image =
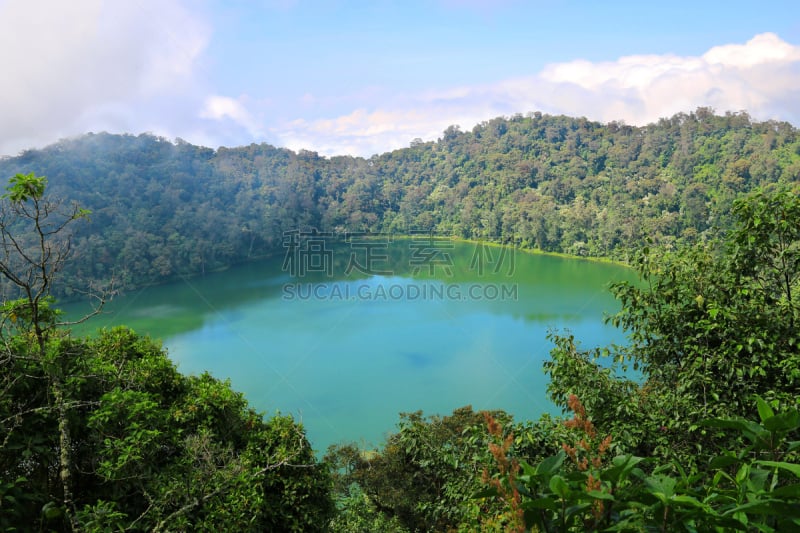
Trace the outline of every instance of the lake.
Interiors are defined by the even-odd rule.
[[[635,278],[633,271],[617,265],[529,253],[477,243],[464,243],[427,235],[404,239],[351,237],[344,239],[313,233],[287,236],[284,255],[237,266],[221,272],[130,292],[116,298],[90,325],[91,329],[123,324],[162,341],[182,373],[209,372],[245,394],[253,407],[268,414],[278,411],[292,415],[303,423],[316,450],[323,451],[330,444],[350,440],[366,446],[381,444],[398,420],[398,413],[422,410],[427,414],[448,414],[458,407],[471,404],[474,409],[504,409],[522,421],[556,410],[546,397],[546,378],[541,367],[553,345],[545,338],[550,330],[569,330],[587,347],[624,341],[620,332],[602,322],[605,315],[619,309],[608,289],[609,282]]]

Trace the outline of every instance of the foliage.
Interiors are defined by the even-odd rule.
[[[717,241],[698,244],[675,253],[645,248],[634,259],[642,281],[614,285],[613,290],[622,303],[622,310],[610,320],[630,333],[628,346],[581,351],[571,336],[551,336],[556,344],[546,368],[551,378],[548,390],[554,401],[575,413],[551,438],[562,442],[563,451],[533,463],[502,447],[496,428],[488,427],[495,440],[495,475],[489,482],[489,492],[507,504],[507,514],[522,511],[526,526],[545,531],[714,531],[783,531],[800,526],[800,476],[798,392],[800,361],[796,337],[800,231],[800,197],[795,190],[780,185],[739,199],[732,206],[736,224]],[[631,364],[641,375],[636,381],[617,374]],[[603,363],[604,356],[617,364]]]
[[[404,527],[396,516],[390,517],[378,511],[370,499],[357,483],[353,483],[343,492],[339,494],[338,506],[336,515],[329,525],[329,530],[333,532],[360,533],[370,533],[379,531],[385,533],[406,533],[410,531]]]
[[[545,365],[551,377],[549,392],[557,404],[564,406],[570,394],[580,394],[595,423],[615,434],[617,444],[632,453],[647,456],[654,453],[665,458],[677,458],[689,464],[712,453],[714,447],[735,445],[728,436],[697,425],[701,419],[736,416],[755,417],[753,397],[757,395],[786,406],[796,405],[800,383],[800,358],[795,325],[798,319],[797,296],[800,201],[796,191],[782,187],[756,192],[735,202],[733,212],[737,222],[719,241],[697,245],[674,253],[644,248],[633,261],[641,276],[640,283],[620,283],[611,288],[623,305],[620,312],[609,319],[629,332],[629,345],[602,350],[579,351],[570,337],[556,337],[552,360]],[[631,365],[642,374],[641,384],[617,376],[613,369],[599,364],[602,354]]]
[[[701,109],[640,128],[531,113],[484,122],[466,133],[451,126],[440,140],[369,158],[326,157],[260,145],[216,151],[150,136],[88,135],[0,161],[0,171],[14,176],[3,199],[1,272],[4,276],[0,370],[0,528],[196,530],[506,530],[536,524],[540,529],[583,530],[787,530],[797,521],[797,409],[800,368],[796,330],[800,276],[800,200],[794,187],[800,175],[800,140],[793,126]],[[535,423],[513,424],[508,416],[494,412],[489,435],[482,429],[483,415],[464,408],[442,418],[407,413],[381,450],[366,451],[347,445],[330,450],[325,463],[317,462],[300,426],[287,416],[264,419],[227,385],[207,376],[181,377],[159,346],[124,329],[103,332],[97,339],[73,339],[62,329],[52,295],[74,297],[85,291],[84,279],[119,280],[128,287],[206,272],[261,255],[282,252],[282,232],[311,227],[338,232],[430,230],[466,238],[497,240],[550,251],[620,257],[649,238],[652,242],[630,258],[643,280],[612,287],[624,307],[611,321],[630,333],[628,346],[582,350],[573,337],[555,335],[548,391],[556,403],[575,412],[570,428],[546,417]],[[44,190],[77,200],[92,211],[50,202]],[[491,463],[500,471],[484,478],[484,467]],[[629,368],[634,374],[620,379],[617,370]]]
[[[496,454],[499,474],[490,480],[489,489],[483,494],[492,494],[505,501],[512,512],[521,511],[525,524],[517,530],[535,527],[540,531],[785,531],[800,527],[800,466],[797,461],[800,442],[787,440],[791,436],[797,436],[800,428],[800,413],[795,407],[776,414],[764,400],[758,399],[759,422],[737,419],[709,419],[703,425],[738,431],[751,442],[738,452],[723,451],[702,470],[688,471],[678,462],[661,463],[628,454],[621,454],[609,459],[605,457],[611,437],[599,441],[593,423],[585,417],[585,409],[574,395],[569,401],[576,414],[566,424],[575,431],[576,445],[563,444],[564,450],[533,466],[523,460],[511,473],[504,465],[517,460]],[[510,500],[504,496],[513,491],[517,498]]]
[[[73,432],[69,424],[73,408],[68,394],[69,358],[53,349],[58,337],[58,313],[52,306],[51,290],[70,253],[71,235],[69,231],[71,223],[86,216],[86,211],[74,205],[66,208],[60,203],[44,196],[47,179],[31,173],[16,175],[10,179],[6,194],[1,197],[0,214],[0,273],[18,298],[11,300],[5,298],[0,308],[0,338],[6,341],[6,353],[1,361],[13,370],[6,375],[1,374],[0,390],[6,394],[11,392],[19,380],[37,379],[48,404],[38,409],[48,410],[54,417],[53,429],[58,438],[58,454],[52,470],[57,471],[61,498],[47,503],[45,516],[60,516],[73,530],[77,529],[74,501],[73,458]],[[13,432],[26,410],[15,405],[12,397],[6,406],[2,426]],[[15,360],[20,358],[32,362],[31,374],[13,372]],[[101,295],[97,306],[102,306],[105,297]],[[23,474],[15,478],[19,481],[26,478]],[[16,337],[9,338],[10,333],[17,333]]]
[[[44,195],[47,178],[30,173],[16,175],[10,178],[6,193],[0,199],[0,274],[8,283],[5,287],[2,312],[4,324],[17,326],[17,331],[29,330],[35,334],[37,342],[42,344],[49,329],[56,327],[56,313],[51,307],[53,300],[51,294],[54,282],[63,270],[71,251],[72,223],[88,217],[88,211],[74,204],[69,206]],[[102,291],[99,298],[102,305]]]
[[[331,232],[428,230],[464,238],[518,243],[524,247],[574,254],[622,258],[648,238],[667,249],[707,239],[713,228],[730,226],[733,200],[740,194],[777,182],[796,183],[800,175],[800,139],[795,128],[786,123],[753,121],[744,113],[716,115],[705,107],[642,127],[533,113],[486,121],[465,132],[450,127],[437,142],[413,143],[410,147],[366,159],[346,156],[325,158],[308,151],[295,152],[263,144],[213,150],[148,135],[91,134],[0,161],[0,172],[9,175],[37,170],[49,175],[49,189],[92,210],[92,221],[76,231],[75,244],[82,252],[73,259],[57,295],[73,297],[81,279],[118,279],[123,286],[140,286],[178,277],[196,275],[266,254],[282,253],[282,232],[312,227]]]
[[[214,529],[307,531],[323,530],[333,511],[326,468],[317,461],[301,427],[290,418],[278,415],[266,420],[249,408],[241,395],[207,374],[187,377],[179,374],[160,346],[122,327],[102,332],[96,339],[56,339],[49,348],[54,357],[63,358],[65,374],[65,396],[68,400],[75,521],[76,528],[158,530]],[[18,527],[69,528],[62,522],[66,511],[59,488],[58,471],[51,468],[59,453],[58,432],[52,431],[57,422],[40,378],[45,372],[40,361],[25,356],[18,345],[6,352],[4,375],[29,377],[7,385],[0,407],[0,417],[4,422],[4,436],[0,450],[0,469],[5,480],[17,480],[0,488],[0,515],[4,517],[3,529]]]
[[[8,192],[2,198],[9,199],[12,204],[21,204],[29,200],[41,200],[43,196],[47,181],[45,177],[38,177],[33,173],[25,175],[21,174],[17,174],[9,179],[9,186],[5,187]]]
[[[45,179],[31,174],[12,178],[0,220],[0,273],[16,287],[21,298],[3,300],[0,354],[0,527],[5,530],[206,530],[213,529],[307,531],[323,530],[333,512],[328,469],[317,461],[303,431],[290,417],[275,416],[267,420],[250,409],[243,397],[207,374],[187,377],[179,374],[160,346],[122,327],[100,333],[96,339],[74,339],[59,321],[50,292],[70,252],[69,224],[87,213],[76,207],[60,210],[61,204],[44,196]],[[13,231],[27,226],[35,238]]]
[[[796,334],[798,279],[797,230],[800,226],[800,195],[784,186],[755,192],[734,202],[735,225],[714,240],[673,251],[645,248],[632,261],[641,274],[641,282],[614,285],[613,290],[622,303],[622,311],[608,319],[631,334],[628,345],[583,350],[572,336],[550,335],[555,346],[544,370],[551,376],[548,391],[553,401],[574,413],[564,424],[545,417],[533,424],[513,424],[508,417],[488,417],[488,435],[476,436],[473,420],[463,435],[475,440],[442,437],[442,419],[407,415],[382,450],[367,454],[354,447],[338,449],[338,466],[349,465],[343,478],[346,488],[355,484],[370,508],[360,516],[378,520],[396,516],[408,530],[445,530],[449,529],[523,531],[533,527],[541,531],[641,531],[786,530],[796,526],[798,493],[798,363]],[[468,452],[479,463],[494,465],[484,476],[484,489],[475,488],[475,473],[462,480],[446,466],[455,454]],[[478,493],[471,505],[460,500],[471,491]],[[429,502],[440,502],[451,510],[447,516]],[[473,451],[473,441],[484,447]],[[476,465],[461,470],[475,472]]]
[[[469,406],[455,410],[450,416],[423,417],[421,412],[402,414],[397,432],[389,436],[382,450],[364,451],[353,445],[343,445],[332,447],[325,458],[335,470],[335,492],[338,496],[344,522],[354,520],[352,507],[354,495],[366,502],[357,510],[362,514],[366,507],[369,513],[364,519],[398,524],[409,531],[469,529],[486,509],[470,496],[480,488],[481,471],[488,458],[488,440],[482,429],[483,415],[473,411]],[[509,420],[508,416],[499,412],[494,415],[504,420]]]

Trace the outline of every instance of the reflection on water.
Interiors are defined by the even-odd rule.
[[[618,308],[607,289],[608,282],[633,278],[632,272],[619,266],[507,251],[502,269],[475,259],[500,259],[499,249],[493,247],[491,256],[474,244],[454,243],[446,248],[448,264],[420,265],[422,258],[435,257],[430,248],[412,247],[410,241],[398,241],[381,249],[388,263],[379,266],[382,275],[371,276],[352,267],[346,276],[353,248],[336,248],[331,255],[332,276],[318,271],[292,276],[284,270],[285,257],[244,265],[219,273],[132,292],[113,301],[106,313],[90,322],[92,330],[123,323],[163,341],[182,372],[198,373],[204,370],[231,382],[259,411],[290,413],[303,422],[316,449],[323,450],[331,443],[344,440],[378,444],[398,420],[397,413],[420,410],[444,415],[468,403],[476,409],[505,409],[523,420],[553,409],[546,397],[546,380],[541,366],[552,347],[545,337],[550,329],[568,329],[588,347],[623,341],[620,333],[603,323],[604,314]],[[67,310],[74,315],[80,311],[73,305]]]
[[[187,312],[188,309],[173,305],[167,304],[160,304],[157,305],[131,310],[131,316],[138,317],[165,318]]]

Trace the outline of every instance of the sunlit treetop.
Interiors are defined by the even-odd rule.
[[[7,193],[1,197],[6,198],[15,203],[21,203],[31,199],[38,200],[42,198],[47,184],[47,178],[43,176],[36,177],[34,172],[27,174],[18,173],[9,180],[9,185],[6,187]]]

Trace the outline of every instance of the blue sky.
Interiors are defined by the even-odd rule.
[[[0,82],[0,154],[10,155],[88,131],[148,132],[214,147],[263,142],[330,155],[347,153],[365,156],[406,146],[413,139],[435,140],[448,125],[456,124],[465,130],[496,116],[538,111],[641,124],[704,105],[723,111],[748,110],[755,118],[787,120],[800,126],[800,5],[796,2],[642,2],[602,2],[494,0],[369,1],[223,0],[0,0],[0,66],[5,74]]]

